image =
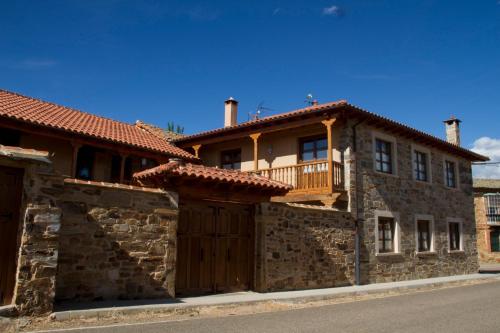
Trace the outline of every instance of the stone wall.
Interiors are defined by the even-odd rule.
[[[474,218],[471,165],[469,161],[453,156],[459,162],[459,189],[449,189],[444,186],[444,153],[431,147],[424,147],[430,150],[432,179],[430,183],[414,181],[411,152],[414,142],[410,139],[386,132],[382,134],[391,135],[396,139],[397,159],[397,175],[387,175],[375,172],[373,158],[373,131],[381,132],[381,130],[362,124],[357,127],[357,150],[355,157],[359,175],[356,181],[351,171],[350,198],[357,201],[349,206],[355,210],[357,205],[362,227],[361,244],[362,272],[362,283],[370,283],[425,278],[450,275],[474,273],[478,271],[478,265],[476,245],[476,232]],[[375,244],[376,232],[375,214],[377,210],[396,213],[400,227],[400,250],[398,254],[376,254]],[[434,218],[435,249],[434,253],[416,254],[416,233],[415,218],[417,214],[430,215]],[[448,218],[458,218],[463,220],[463,251],[448,251]],[[356,182],[358,187],[358,193],[354,192]]]
[[[175,198],[160,190],[127,190],[108,187],[66,183],[58,201],[63,213],[60,235],[60,244],[57,279],[56,301],[86,301],[112,299],[134,299],[174,297],[177,213],[177,203]]]
[[[352,284],[354,271],[354,223],[349,213],[336,211],[325,208],[288,204],[272,203],[264,203],[257,206],[256,217],[257,236],[256,257],[256,291],[271,291],[316,288],[332,287]]]
[[[475,218],[477,231],[477,246],[479,257],[480,263],[493,264],[500,264],[500,252],[491,252],[491,246],[490,235],[491,231],[500,229],[500,227],[494,227],[487,224],[484,198],[482,193],[476,193],[474,197],[475,214]]]

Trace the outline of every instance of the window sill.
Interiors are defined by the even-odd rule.
[[[378,171],[374,169],[375,170],[373,170],[375,174],[382,175],[395,178],[399,178],[398,174],[396,173],[387,173],[379,171]]]
[[[465,251],[463,250],[448,250],[448,254],[465,254]]]
[[[418,184],[433,185],[432,180],[426,181],[415,179],[413,180]]]
[[[433,251],[429,251],[419,252],[417,250],[416,255],[419,257],[428,257],[437,256],[437,252]]]
[[[399,252],[388,252],[386,253],[376,253],[375,256],[378,257],[403,257],[403,254]]]

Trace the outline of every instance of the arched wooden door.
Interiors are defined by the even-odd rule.
[[[22,192],[23,169],[19,169],[0,166],[0,305],[4,305],[11,304],[15,285],[16,260],[18,233]]]
[[[251,289],[253,277],[254,229],[253,208],[249,206],[215,202],[189,202],[181,204],[178,227],[176,285],[176,295],[197,295],[211,293],[231,292]]]

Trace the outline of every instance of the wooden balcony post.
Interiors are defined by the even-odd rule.
[[[333,187],[334,183],[333,174],[334,176],[333,169],[333,156],[332,152],[333,148],[332,135],[332,127],[336,120],[336,118],[331,119],[323,120],[322,123],[326,126],[327,130],[327,137],[328,149],[327,153],[328,169],[328,188],[330,193],[333,193]]]
[[[121,158],[120,165],[120,177],[119,181],[122,185],[124,183],[125,169],[126,160],[128,156],[127,154],[122,154],[124,153],[120,154]]]
[[[258,171],[258,140],[261,135],[261,133],[254,133],[249,136],[252,138],[254,145],[253,155],[254,161],[254,171]]]
[[[192,147],[194,151],[196,159],[197,158],[199,158],[199,149],[200,149],[202,145],[200,144],[196,144],[198,145],[193,145]]]
[[[72,178],[76,178],[76,172],[78,155],[79,149],[80,149],[82,145],[81,144],[74,141],[71,142],[71,143],[73,150],[72,158],[71,163],[71,176]]]

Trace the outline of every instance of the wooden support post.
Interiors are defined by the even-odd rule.
[[[254,171],[257,172],[258,170],[258,140],[262,133],[254,133],[249,136],[252,138],[254,145],[253,155],[254,161]]]
[[[82,145],[74,141],[71,142],[71,143],[73,150],[73,152],[71,164],[71,176],[72,178],[76,178],[77,175],[76,174],[77,162],[79,149],[80,149]]]
[[[200,149],[202,145],[200,144],[196,144],[198,145],[193,145],[192,147],[194,151],[195,155],[195,157],[199,158],[199,149]]]
[[[121,158],[120,169],[120,177],[119,181],[122,185],[124,183],[125,169],[126,160],[128,156],[127,154],[120,154]]]
[[[326,126],[327,130],[327,137],[328,149],[327,153],[328,169],[328,188],[330,193],[333,193],[333,187],[334,183],[333,174],[334,176],[333,169],[333,156],[332,149],[333,151],[332,132],[332,125],[335,123],[336,119],[335,118],[331,119],[323,120],[322,123]]]

